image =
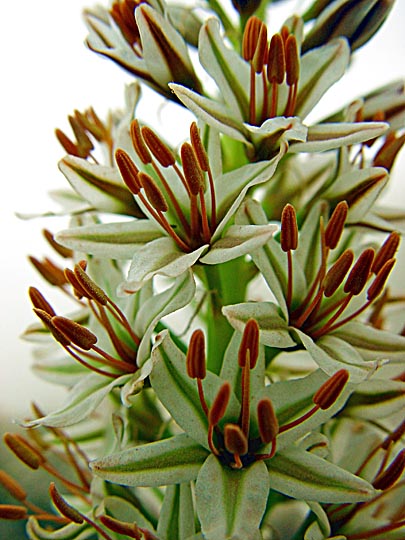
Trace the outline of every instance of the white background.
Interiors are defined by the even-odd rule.
[[[48,290],[26,259],[27,253],[40,257],[49,253],[40,232],[44,226],[54,231],[64,226],[65,221],[45,220],[21,221],[15,217],[15,212],[41,212],[54,207],[47,197],[47,190],[65,187],[64,178],[57,170],[57,162],[64,154],[53,134],[54,127],[59,127],[68,131],[66,116],[76,108],[82,111],[92,104],[101,116],[109,109],[123,106],[123,86],[131,78],[112,63],[87,50],[83,43],[87,34],[80,12],[92,1],[74,0],[65,3],[58,0],[21,0],[2,3],[1,50],[1,105],[0,126],[1,148],[0,214],[1,238],[1,296],[0,415],[9,421],[27,414],[29,402],[34,399],[46,410],[54,400],[62,400],[61,390],[34,378],[30,372],[30,346],[20,340],[19,336],[27,325],[34,320],[26,292],[30,284]],[[405,0],[398,0],[384,28],[357,56],[345,84],[339,85],[323,102],[331,111],[364,92],[405,75],[404,57],[405,49],[404,27],[405,17]],[[403,192],[405,161],[403,151],[388,196],[389,200],[404,205]],[[271,18],[271,30],[277,31],[276,18]],[[294,0],[286,3],[290,6],[298,5]]]

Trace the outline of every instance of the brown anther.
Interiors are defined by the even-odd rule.
[[[405,449],[402,449],[386,469],[380,473],[372,483],[372,484],[375,489],[384,490],[388,489],[395,484],[402,475],[405,469]]]
[[[331,297],[342,283],[353,262],[354,258],[354,253],[349,249],[344,251],[336,261],[330,268],[327,273],[322,283],[324,297]]]
[[[267,26],[262,23],[259,34],[257,44],[254,55],[252,61],[252,65],[256,73],[259,74],[262,72],[264,65],[268,58]]]
[[[297,42],[295,36],[292,34],[290,34],[287,39],[285,43],[285,59],[286,81],[288,86],[291,86],[297,84],[299,77],[300,65]]]
[[[141,540],[142,534],[138,527],[133,523],[124,522],[105,514],[102,514],[99,519],[102,524],[106,527],[112,531],[126,536],[137,540]]]
[[[346,201],[342,201],[337,204],[331,216],[325,229],[325,246],[330,249],[334,250],[339,241],[343,231],[345,222],[347,217],[348,209],[348,205]]]
[[[0,519],[11,520],[20,520],[28,518],[27,510],[25,507],[16,505],[6,504],[0,504]]]
[[[22,437],[16,434],[6,433],[3,438],[5,443],[8,447],[16,456],[19,460],[25,464],[30,468],[35,470],[39,468],[45,461],[42,455],[35,449]]]
[[[0,470],[0,483],[8,492],[13,498],[21,502],[26,500],[27,494],[23,487],[13,478],[7,473],[3,470]]]
[[[42,276],[49,283],[54,286],[60,287],[66,284],[66,279],[63,270],[51,261],[50,259],[46,258],[42,261],[32,256],[27,257],[31,263]]]
[[[362,253],[354,265],[348,277],[344,286],[344,292],[349,293],[355,296],[356,295],[360,294],[366,284],[369,276],[375,253],[372,248],[368,248]]]
[[[56,488],[55,484],[51,481],[49,489],[50,496],[52,500],[56,507],[62,515],[74,523],[81,524],[84,520],[82,516],[78,511],[65,501],[61,495]]]
[[[281,219],[281,225],[280,240],[282,251],[287,252],[296,249],[298,244],[298,229],[295,208],[290,204],[286,204],[283,209]]]
[[[245,26],[243,37],[242,46],[242,57],[248,62],[252,60],[255,52],[260,32],[261,27],[263,23],[259,18],[255,16],[250,16]]]
[[[244,367],[246,365],[246,361],[249,354],[249,365],[250,369],[254,368],[256,364],[259,353],[259,326],[256,320],[252,319],[249,319],[246,324],[244,330],[238,352],[238,363],[240,367]]]
[[[219,390],[209,410],[208,417],[209,425],[214,426],[218,424],[218,423],[224,415],[229,402],[231,391],[231,387],[230,383],[226,381],[222,385]]]
[[[160,164],[162,166],[166,168],[171,166],[175,164],[175,158],[173,153],[168,147],[152,129],[146,126],[141,128],[141,132],[144,140],[149,149]]]
[[[271,39],[269,49],[267,69],[267,76],[270,83],[282,84],[283,83],[286,67],[285,53],[283,40],[280,34],[274,34]]]
[[[405,143],[405,132],[398,136],[393,133],[387,135],[384,143],[373,158],[372,165],[376,167],[383,167],[389,171],[391,170],[398,155]]]
[[[192,122],[190,126],[190,140],[196,156],[198,163],[202,171],[209,172],[209,164],[208,157],[200,136],[199,130],[196,123]]]
[[[71,342],[65,334],[61,332],[56,328],[52,322],[53,316],[46,312],[41,309],[35,308],[34,307],[33,311],[43,323],[46,328],[51,332],[55,340],[63,346],[69,346]]]
[[[374,259],[373,264],[371,268],[371,273],[377,274],[381,269],[385,263],[385,262],[394,257],[396,253],[400,243],[400,236],[398,232],[394,231],[387,238],[378,251]]]
[[[56,241],[53,234],[48,230],[44,228],[42,232],[44,237],[52,248],[61,256],[64,258],[71,258],[73,255],[73,251],[70,249],[63,246],[57,242]]]
[[[91,298],[101,305],[107,305],[109,299],[105,292],[94,282],[82,268],[81,264],[76,264],[74,268],[74,273],[79,283],[82,288],[88,295]]]
[[[184,175],[191,193],[196,196],[201,192],[199,191],[204,191],[205,186],[204,177],[203,173],[198,163],[198,161],[192,146],[186,142],[182,144],[180,152]]]
[[[205,341],[203,330],[198,329],[193,332],[190,341],[186,358],[186,365],[188,376],[191,378],[204,379],[206,375]]]
[[[279,431],[279,425],[277,417],[274,410],[273,404],[269,398],[264,398],[258,402],[257,409],[257,414],[259,431],[260,437],[263,443],[267,444],[273,441],[277,435]]]
[[[317,406],[323,410],[330,408],[336,401],[339,397],[348,381],[349,377],[349,372],[345,369],[341,369],[333,375],[324,383],[321,386],[313,396],[313,401]]]
[[[284,44],[285,44],[290,34],[289,28],[285,25],[283,25],[280,31],[280,34],[282,38]]]
[[[29,287],[29,296],[32,303],[34,307],[41,310],[46,312],[51,316],[57,315],[56,314],[52,307],[39,290],[34,287]]]
[[[131,123],[130,130],[132,143],[136,152],[143,163],[144,164],[148,164],[152,162],[152,158],[150,153],[144,141],[138,121],[135,118]]]
[[[229,423],[224,426],[224,443],[226,450],[233,454],[240,456],[245,455],[248,451],[248,442],[247,438],[240,427],[236,424]]]
[[[157,185],[152,177],[146,173],[140,172],[138,176],[139,181],[142,187],[145,191],[148,200],[154,209],[160,212],[165,212],[168,210],[168,206],[163,194],[159,187]]]
[[[54,132],[56,137],[58,141],[66,152],[68,154],[72,156],[79,157],[88,157],[82,155],[82,153],[77,145],[61,130],[57,128]]]
[[[381,294],[383,290],[387,280],[396,262],[394,258],[386,261],[379,271],[370,287],[368,288],[367,293],[367,299],[370,303]]]
[[[97,336],[85,327],[74,321],[65,317],[59,316],[53,316],[51,321],[55,328],[68,338],[73,344],[86,351],[91,349],[97,342]]]
[[[67,268],[65,268],[64,272],[67,280],[71,285],[73,289],[75,295],[78,299],[82,299],[83,297],[88,298],[90,298],[87,292],[83,289],[78,280],[75,274],[71,269]]]
[[[117,149],[115,153],[115,159],[123,180],[130,191],[134,194],[138,194],[141,188],[138,178],[139,171],[135,164],[129,155],[125,151],[121,149]]]

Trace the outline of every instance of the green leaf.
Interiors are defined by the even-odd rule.
[[[275,455],[271,460],[267,460],[266,464],[269,470],[271,488],[293,498],[322,502],[331,503],[359,502],[368,500],[375,495],[375,491],[368,482],[315,455],[297,448],[291,448]]]
[[[25,423],[24,426],[29,427],[33,427],[41,425],[53,427],[66,427],[77,423],[89,416],[100,404],[103,400],[115,387],[124,385],[134,374],[129,374],[123,375],[111,381],[111,379],[96,373],[91,373],[81,379],[72,389],[69,393],[65,404],[60,408],[44,417]]]
[[[195,534],[195,522],[193,498],[190,484],[183,483],[174,485],[167,486],[162,506],[160,512],[157,530],[158,535],[161,540],[185,540]]]
[[[186,369],[185,354],[178,349],[171,339],[168,332],[164,331],[159,335],[152,353],[153,368],[150,378],[152,386],[161,401],[178,425],[196,441],[208,450],[208,422],[200,402],[196,381],[188,376]],[[208,371],[203,382],[204,395],[208,406],[212,403],[224,381],[213,373]],[[237,421],[240,411],[240,404],[232,392],[231,397],[222,423],[232,421]]]
[[[139,218],[144,215],[136,203],[132,194],[124,184],[117,170],[111,167],[91,163],[84,159],[71,156],[67,156],[59,162],[59,168],[76,192],[92,205],[96,209],[102,211],[133,216]]]
[[[277,229],[276,225],[265,225],[261,226],[255,225],[231,225],[223,237],[216,241],[206,255],[201,258],[201,262],[207,264],[217,264],[225,262],[253,252],[257,249],[265,244]]]
[[[67,229],[60,232],[56,235],[56,240],[63,245],[77,251],[94,255],[101,258],[122,259],[131,260],[134,254],[141,246],[162,236],[162,232],[157,225],[150,221],[146,220],[132,220],[128,222],[100,224]]]
[[[196,479],[199,470],[208,455],[207,451],[190,437],[183,433],[167,439],[130,448],[91,462],[90,466],[95,475],[111,482],[129,486],[144,486],[148,487],[159,486],[188,482]]]
[[[214,455],[210,455],[199,472],[196,484],[196,508],[205,540],[256,540],[260,538],[259,528],[266,506],[270,486],[266,467],[263,462],[259,461],[242,470],[234,470],[222,466]]]

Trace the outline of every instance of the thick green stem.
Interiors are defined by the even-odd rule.
[[[206,287],[209,292],[208,299],[208,308],[206,313],[207,335],[207,368],[211,371],[218,374],[221,369],[224,353],[233,332],[232,328],[222,313],[222,307],[226,305],[243,302],[245,298],[245,293],[247,284],[246,275],[246,263],[242,260],[236,260],[218,265],[206,265],[203,267]]]

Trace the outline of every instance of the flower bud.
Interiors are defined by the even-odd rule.
[[[259,7],[261,3],[261,0],[232,0],[233,7],[234,7],[237,12],[245,17],[248,17],[254,13]]]

